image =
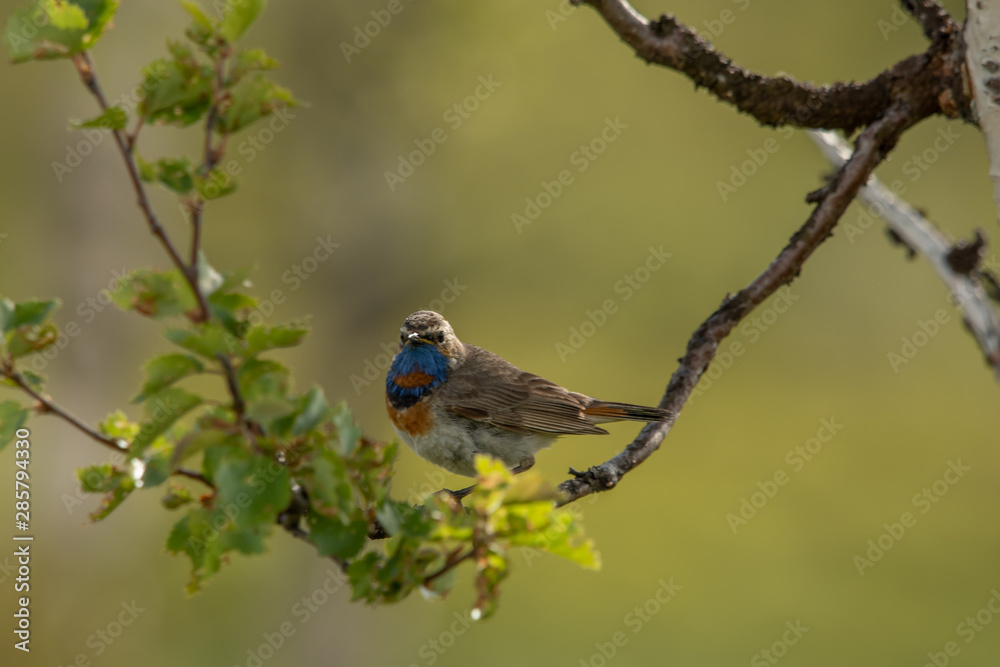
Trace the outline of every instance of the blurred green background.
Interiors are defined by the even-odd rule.
[[[605,561],[598,574],[555,558],[516,554],[496,618],[468,627],[460,621],[474,597],[466,577],[446,601],[411,600],[377,609],[349,603],[347,591],[322,592],[332,567],[307,546],[276,532],[266,557],[236,557],[201,595],[185,597],[187,566],[162,548],[174,517],[159,506],[157,493],[138,494],[103,524],[87,524],[96,499],[79,502],[74,468],[107,459],[106,451],[54,419],[33,420],[32,664],[159,665],[765,665],[996,664],[1000,654],[1000,621],[987,606],[1000,584],[999,391],[941,284],[923,260],[906,261],[877,223],[860,236],[841,229],[813,257],[791,289],[792,306],[733,332],[745,352],[704,382],[660,451],[613,492],[577,503]],[[311,106],[295,109],[272,135],[256,126],[229,145],[242,170],[240,192],[209,207],[204,244],[212,263],[225,270],[256,263],[255,290],[263,299],[280,290],[272,323],[311,315],[314,332],[306,345],[287,355],[301,388],[319,382],[332,400],[345,398],[370,436],[393,438],[381,393],[383,350],[407,314],[448,296],[444,313],[463,340],[485,346],[530,371],[603,399],[653,404],[659,399],[691,332],[723,299],[756,277],[810,212],[803,199],[829,169],[803,133],[761,128],[672,72],[640,63],[591,10],[544,2],[401,2],[402,10],[348,61],[343,49],[387,2],[274,2],[244,40],[283,62],[275,78]],[[2,67],[0,292],[15,299],[59,296],[61,325],[76,321],[82,332],[45,368],[54,398],[91,423],[129,402],[145,358],[167,348],[154,323],[91,303],[124,268],[167,263],[138,214],[119,159],[108,139],[60,181],[52,170],[83,137],[67,130],[67,119],[96,116],[95,106],[66,61]],[[866,79],[925,46],[919,27],[892,3],[690,2],[638,2],[648,16],[669,9],[745,67],[819,83]],[[934,119],[908,133],[878,175],[905,184],[905,196],[956,239],[979,227],[996,239],[996,222],[981,135],[973,126]],[[127,1],[93,55],[106,92],[112,98],[136,85],[140,66],[164,53],[164,38],[181,36],[187,16],[175,3]],[[610,436],[568,438],[538,457],[538,468],[554,483],[619,451],[638,429],[618,424]],[[396,496],[463,483],[404,450],[397,461]],[[153,158],[197,146],[197,133],[147,127],[139,148]],[[389,188],[385,174],[439,127],[446,138],[405,181]],[[942,309],[947,320],[908,363],[893,369],[888,359]],[[529,226],[511,222],[565,169],[573,179]],[[615,310],[572,355],[556,349],[610,298]],[[12,448],[0,454],[0,521],[12,525]],[[0,609],[13,610],[12,546],[0,548]],[[153,201],[178,240],[187,234],[173,199],[157,191]],[[642,280],[650,247],[670,257],[630,294],[619,281]],[[593,161],[577,151],[600,136],[609,121],[618,132]],[[879,538],[890,549],[860,575],[857,562]],[[258,649],[286,621],[295,629],[276,651]],[[730,526],[744,499],[763,505],[744,525]],[[916,520],[898,539],[883,534],[906,511]],[[7,630],[0,663],[24,665]],[[320,239],[341,244],[328,260],[312,263]],[[723,198],[719,189],[741,168],[753,174]],[[742,165],[770,141],[766,162],[752,170]],[[134,605],[134,620],[118,634],[122,605]],[[854,205],[843,222],[856,225],[861,209]],[[949,462],[969,468],[960,478],[948,472]],[[822,420],[842,425],[830,439]],[[323,600],[305,615],[302,599]],[[20,4],[2,0],[4,18]],[[681,586],[667,604],[664,587]],[[812,446],[808,462],[793,451]]]

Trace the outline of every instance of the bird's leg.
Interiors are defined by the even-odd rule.
[[[535,460],[533,456],[528,456],[521,460],[519,464],[510,471],[515,475],[525,472],[534,466]],[[455,499],[460,501],[472,492],[477,486],[473,485],[456,491],[445,489],[443,490],[448,493]]]
[[[456,500],[460,501],[469,494],[478,486],[474,484],[470,486],[456,491],[447,489],[442,489],[446,492],[452,496]]]
[[[532,468],[535,463],[535,458],[532,456],[528,456],[521,460],[519,464],[511,471],[514,475],[522,473]]]

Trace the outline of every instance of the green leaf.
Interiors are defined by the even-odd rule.
[[[56,342],[58,337],[58,331],[53,324],[49,323],[44,325],[25,325],[7,333],[5,339],[7,350],[12,357],[19,357],[43,350]]]
[[[93,47],[110,24],[119,4],[119,0],[77,0],[73,2],[54,0],[36,0],[29,8],[14,11],[5,28],[4,35],[13,63],[19,63],[28,61],[70,57]]]
[[[333,418],[333,422],[337,428],[338,436],[339,453],[344,456],[349,456],[356,450],[361,438],[362,432],[355,424],[346,403],[340,403],[337,407],[337,411]]]
[[[428,539],[435,525],[426,507],[414,507],[402,502],[389,500],[376,510],[376,516],[381,524],[391,536],[403,536],[418,539]]]
[[[248,326],[243,318],[243,314],[252,310],[258,306],[256,299],[244,294],[233,292],[223,294],[221,289],[207,298],[211,313],[221,321],[226,331],[234,337],[238,338],[243,334],[243,330]]]
[[[133,399],[132,403],[138,403],[143,401],[152,394],[168,386],[185,377],[204,371],[204,366],[201,361],[189,355],[181,354],[170,354],[154,358],[145,365],[146,380],[142,387],[140,394]]]
[[[246,337],[247,346],[243,353],[245,357],[255,356],[265,351],[277,348],[292,347],[298,345],[310,330],[302,324],[294,324],[280,325],[274,327],[258,326],[252,327]]]
[[[128,474],[109,463],[104,463],[78,469],[77,474],[82,490],[89,493],[105,493],[100,507],[89,515],[94,522],[105,518],[125,500],[136,488],[135,481]]]
[[[210,507],[194,507],[175,525],[167,542],[167,549],[175,553],[186,553],[192,561],[192,577],[187,589],[192,592],[199,590],[202,583],[218,571],[224,554],[233,550],[250,554],[264,551],[264,540],[270,533],[279,513],[288,506],[291,498],[291,482],[288,470],[269,457],[249,452],[240,444],[215,446],[204,453],[204,473],[216,486]]]
[[[186,553],[192,562],[191,579],[186,588],[187,592],[192,594],[199,591],[203,582],[218,572],[221,564],[221,557],[226,545],[220,537],[220,531],[212,525],[212,521],[217,515],[212,511],[198,507],[189,509],[188,514],[176,523],[172,529],[167,541],[167,550],[173,553]],[[225,528],[226,524],[224,520],[220,525]]]
[[[161,504],[167,509],[176,509],[194,501],[191,493],[187,488],[175,483],[171,483],[168,487],[166,494],[161,499]]]
[[[330,517],[343,515],[350,516],[357,507],[348,478],[348,473],[343,461],[330,451],[323,451],[302,471],[302,482],[308,491],[312,506],[320,513]]]
[[[183,8],[190,14],[198,26],[207,31],[211,31],[212,27],[211,23],[198,4],[187,0],[182,0],[180,3]]]
[[[208,201],[220,198],[234,192],[237,188],[237,181],[227,172],[218,169],[214,169],[205,176],[195,175],[194,180],[194,187],[201,197]]]
[[[174,444],[158,437],[143,453],[142,466],[133,466],[133,476],[137,482],[137,486],[150,487],[158,486],[167,480],[171,473],[171,465],[174,449]]]
[[[21,368],[17,372],[28,385],[34,389],[40,391],[43,387],[45,380],[45,376],[35,373],[29,369]],[[0,384],[11,387],[19,387],[19,385],[10,378],[4,377],[0,379]]]
[[[244,399],[248,401],[256,400],[264,396],[283,396],[287,393],[289,384],[289,370],[279,362],[267,359],[259,359],[254,357],[243,362],[237,373],[237,381]]]
[[[319,553],[324,556],[334,556],[344,559],[352,558],[359,553],[367,541],[368,523],[362,519],[355,519],[346,524],[337,519],[332,519],[316,513],[311,513],[306,516],[306,522],[309,527],[309,541],[315,545]]]
[[[47,320],[59,304],[58,300],[39,301],[35,300],[17,303],[4,299],[0,303],[0,326],[4,333],[4,340],[8,353],[14,357],[24,356],[42,350],[56,342],[59,330]]]
[[[203,402],[201,397],[176,387],[167,387],[147,397],[144,404],[145,417],[135,438],[132,442],[129,451],[130,456],[137,457],[171,426],[186,413]]]
[[[30,411],[14,401],[7,400],[0,403],[0,451],[2,451],[9,443],[15,439],[17,430],[23,427],[29,417]]]
[[[237,444],[241,441],[239,436],[229,431],[212,428],[199,428],[184,435],[175,446],[172,463],[178,465],[198,452],[210,449],[225,444]]]
[[[113,439],[122,441],[126,444],[132,441],[138,433],[140,429],[139,425],[131,421],[120,411],[116,411],[108,416],[104,421],[98,424],[98,430],[104,435]]]
[[[372,600],[374,593],[372,589],[374,576],[378,569],[379,555],[374,552],[368,552],[363,556],[352,561],[348,568],[347,573],[351,584],[352,592],[351,601],[364,600]]]
[[[138,269],[120,281],[119,288],[111,296],[114,303],[123,310],[133,310],[144,315],[155,318],[182,315],[196,309],[197,303],[194,295],[184,277],[178,269],[163,271],[148,269]]]
[[[218,131],[223,134],[232,134],[279,109],[294,106],[298,104],[289,91],[268,80],[259,72],[251,72],[230,90],[231,104],[219,118]]]
[[[230,43],[236,42],[246,30],[257,18],[265,6],[265,0],[232,0],[225,5],[226,13],[222,20],[220,27],[220,33]]]
[[[229,76],[232,81],[237,82],[251,72],[268,70],[277,68],[279,64],[277,61],[270,57],[261,49],[253,49],[251,50],[239,51],[234,58],[229,72]]]
[[[186,195],[191,192],[194,187],[194,176],[192,172],[189,157],[163,158],[157,162],[157,180],[167,189],[179,195]]]
[[[291,435],[301,435],[313,429],[330,415],[330,408],[320,387],[314,385],[301,399],[301,411],[297,414],[291,429]]]
[[[186,126],[199,120],[210,108],[212,101],[212,86],[213,72],[211,66],[198,61],[188,47],[172,41],[168,46],[173,58],[158,59],[143,69],[144,78],[143,87],[147,92],[139,107],[140,112],[147,122],[155,124],[172,124]]]
[[[5,333],[22,326],[32,326],[44,324],[60,303],[58,299],[42,301],[36,300],[15,303],[7,299],[1,299],[0,304],[0,329]]]
[[[228,355],[239,341],[214,322],[199,324],[195,330],[179,329],[168,329],[164,334],[166,338],[177,345],[209,360],[218,361],[218,355]]]
[[[79,128],[96,128],[112,130],[122,130],[125,128],[128,118],[127,112],[117,106],[113,106],[108,108],[105,112],[89,121],[74,123],[72,127]]]

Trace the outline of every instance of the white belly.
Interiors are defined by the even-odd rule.
[[[434,427],[427,434],[414,436],[396,429],[401,439],[419,456],[454,473],[471,477],[475,477],[474,456],[478,453],[485,453],[501,460],[510,468],[515,467],[541,449],[549,447],[556,440],[555,436],[540,434],[521,434],[460,417],[438,413],[434,415],[435,419]]]

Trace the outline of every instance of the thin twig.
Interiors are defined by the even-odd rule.
[[[48,413],[56,415],[92,439],[120,453],[127,453],[128,449],[121,441],[104,435],[91,427],[54,402],[50,397],[34,389],[13,367],[9,361],[4,361],[1,369],[3,376],[8,378],[39,403],[38,411],[42,413]]]
[[[180,467],[175,469],[174,474],[196,480],[214,489],[214,485],[202,474],[198,472],[188,469]]]
[[[968,329],[979,345],[998,382],[1000,382],[1000,318],[992,307],[982,286],[968,274],[956,271],[948,258],[954,246],[920,213],[906,202],[896,196],[873,175],[857,195],[880,215],[910,249],[927,258],[932,267],[954,296],[957,303],[961,306]],[[809,131],[810,136],[834,167],[841,167],[851,152],[848,146],[835,132]]]
[[[817,204],[810,217],[766,270],[745,288],[733,296],[727,297],[720,308],[701,325],[690,338],[685,355],[670,381],[659,405],[673,414],[669,421],[648,424],[625,450],[610,460],[563,482],[559,487],[564,495],[558,504],[563,505],[590,494],[614,488],[625,474],[643,462],[656,451],[670,430],[703,373],[707,370],[717,351],[719,344],[744,317],[783,286],[789,283],[798,276],[806,260],[830,234],[845,210],[901,133],[915,121],[911,110],[895,106],[881,119],[860,134],[853,154],[829,185],[817,192],[813,198]]]
[[[215,77],[212,88],[212,104],[207,115],[205,126],[205,136],[203,150],[204,155],[202,164],[199,170],[202,178],[208,178],[223,154],[224,142],[217,146],[213,146],[213,137],[214,129],[219,117],[220,109],[220,96],[224,88],[225,80],[225,53],[215,61]],[[196,196],[189,206],[192,229],[192,237],[190,253],[190,265],[197,276],[198,258],[201,246],[202,220],[205,202],[202,197]]]
[[[456,548],[447,556],[445,564],[436,572],[424,578],[423,585],[426,586],[431,582],[449,571],[466,560],[474,556],[476,552],[476,548],[474,545],[470,550],[460,556],[461,551],[461,547]]]
[[[122,454],[128,454],[129,448],[120,440],[106,436],[88,425],[65,409],[56,404],[52,398],[36,390],[17,372],[13,368],[9,361],[5,361],[0,369],[3,376],[9,378],[19,387],[38,402],[37,412],[56,415],[92,439]],[[185,468],[177,468],[171,473],[199,481],[213,489],[215,487],[203,474]]]
[[[240,390],[234,367],[226,355],[220,353],[216,355],[225,372],[227,384],[233,403],[232,408],[236,415],[238,421],[242,424],[245,420],[245,403]]]
[[[160,242],[170,257],[174,265],[179,269],[192,290],[198,303],[200,312],[200,321],[209,320],[210,312],[206,299],[198,284],[197,264],[186,265],[153,211],[137,168],[129,140],[121,130],[111,130],[125,163],[129,178],[137,197],[137,202],[149,226],[151,232]],[[102,111],[107,111],[108,104],[98,82],[88,52],[85,51],[73,57],[73,62],[84,84],[96,99]]]

